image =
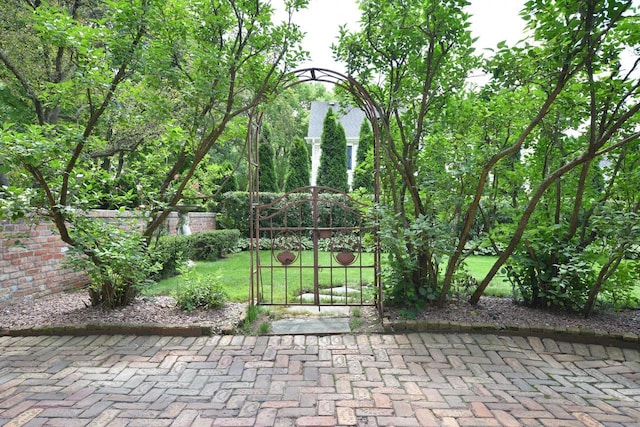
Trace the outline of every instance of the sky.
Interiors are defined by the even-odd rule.
[[[311,59],[303,64],[298,68],[306,68],[311,67],[331,69],[340,72],[344,72],[344,65],[336,63],[332,57],[331,44],[336,42],[340,25],[346,25],[348,29],[354,31],[358,29],[358,23],[360,15],[356,0],[311,0],[308,8],[296,14],[294,20],[307,34],[303,43],[305,50],[310,51]],[[510,44],[517,42],[522,36],[524,21],[517,15],[526,0],[471,0],[471,5],[466,9],[471,15],[471,29],[473,37],[478,37],[475,47],[479,49],[495,47],[499,41],[505,40]]]

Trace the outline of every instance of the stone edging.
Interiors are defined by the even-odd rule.
[[[573,327],[552,327],[529,325],[507,325],[503,326],[492,324],[475,324],[459,322],[432,320],[413,320],[393,321],[385,319],[383,326],[384,332],[389,333],[423,332],[438,333],[475,333],[525,337],[530,336],[545,338],[551,338],[556,340],[574,343],[595,344],[628,348],[640,349],[640,335],[632,333],[619,333]]]
[[[415,320],[393,321],[385,319],[382,326],[385,333],[427,332],[432,333],[475,333],[514,336],[533,336],[575,343],[596,344],[628,348],[640,349],[640,335],[632,333],[612,333],[605,331],[566,327],[525,326],[513,325],[502,326],[491,324],[477,324],[432,320]],[[146,336],[150,335],[190,337],[209,336],[217,333],[211,325],[195,325],[130,324],[91,323],[84,325],[71,324],[6,330],[0,330],[0,336],[40,336],[63,335],[79,336],[96,335],[133,335]],[[227,327],[218,333],[224,335],[233,335],[235,327]],[[243,318],[240,323],[244,322]]]
[[[64,335],[71,336],[105,335],[130,335],[147,336],[151,335],[168,336],[194,337],[205,336],[211,336],[215,334],[226,335],[230,335],[234,334],[235,327],[243,324],[245,315],[243,315],[236,326],[226,326],[217,332],[212,325],[207,325],[195,324],[186,326],[182,325],[148,324],[108,323],[69,324],[11,329],[0,329],[0,336],[60,336]]]

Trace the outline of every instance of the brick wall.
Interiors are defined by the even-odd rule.
[[[35,225],[28,221],[20,220],[16,222],[0,221],[0,302],[20,301],[26,298],[36,298],[86,285],[86,275],[81,272],[74,272],[61,267],[68,247],[60,238],[52,223],[43,221]],[[189,225],[192,233],[216,229],[214,213],[190,212],[189,217]],[[91,213],[94,217],[109,220],[115,220],[131,216],[127,212],[96,210]],[[169,217],[165,226],[169,234],[176,235],[180,218],[174,211]]]

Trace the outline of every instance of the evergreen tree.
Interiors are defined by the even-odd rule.
[[[300,137],[295,138],[290,152],[288,173],[287,174],[285,184],[285,190],[288,191],[301,187],[308,186],[310,182],[310,167],[309,152],[305,141]]]
[[[259,175],[259,190],[263,192],[278,192],[274,163],[274,151],[271,145],[271,132],[268,126],[264,126],[262,132],[262,137],[258,147]]]
[[[356,158],[356,166],[354,172],[352,187],[353,189],[364,188],[367,192],[372,193],[374,192],[374,176],[373,153],[374,137],[367,121],[363,121],[360,129],[359,142]]]
[[[349,190],[348,186],[347,167],[346,144],[346,137],[344,129],[337,120],[331,108],[329,108],[323,122],[323,129],[321,137],[321,154],[317,182],[318,186],[325,186],[346,192]]]

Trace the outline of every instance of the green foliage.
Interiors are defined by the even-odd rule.
[[[271,328],[270,324],[268,322],[264,322],[262,323],[261,323],[258,329],[258,334],[263,335],[268,334]]]
[[[477,286],[478,283],[477,280],[465,266],[462,268],[458,269],[455,274],[453,279],[451,288],[450,295],[458,299],[462,299],[467,300],[471,295]]]
[[[331,93],[323,83],[310,82],[303,84],[299,84],[289,88],[270,99],[262,105],[264,112],[262,122],[271,128],[271,144],[275,152],[274,163],[279,188],[284,191],[302,186],[310,185],[308,178],[305,184],[292,187],[287,187],[286,181],[292,172],[290,165],[299,138],[304,138],[307,134],[311,102],[316,101],[333,99]]]
[[[626,308],[636,308],[640,306],[640,294],[637,290],[640,285],[640,259],[624,261],[619,265],[604,285],[600,293],[604,304],[610,304],[614,309],[618,310]]]
[[[397,223],[402,215],[393,213],[392,209],[380,207],[378,211],[380,234],[383,251],[388,253],[389,259],[387,263],[388,268],[384,281],[387,293],[391,299],[399,302],[404,300],[421,308],[436,300],[440,291],[440,265],[445,257],[451,252],[451,242],[444,238],[450,233],[446,224],[436,221],[434,217],[420,216],[405,228],[398,230]]]
[[[193,241],[193,260],[200,260],[213,261],[233,252],[237,246],[240,235],[239,231],[235,229],[228,229],[226,230],[216,230],[193,234],[187,237]]]
[[[390,255],[391,281],[385,280],[387,291],[393,298],[423,305],[437,298],[439,290],[439,260],[452,250],[452,226],[460,209],[450,202],[463,203],[460,185],[450,176],[459,164],[451,164],[451,129],[438,132],[444,108],[463,85],[468,72],[477,64],[470,48],[472,41],[467,22],[468,16],[463,9],[466,1],[389,2],[361,1],[360,6],[364,17],[361,31],[342,32],[334,53],[347,63],[349,74],[364,85],[378,107],[383,138],[380,155],[382,200],[387,201],[390,209],[381,231],[384,244]],[[445,186],[434,185],[441,176]],[[465,144],[476,139],[475,134]]]
[[[11,186],[7,186],[5,187],[0,187],[0,220],[10,220],[14,221],[24,217],[32,208],[32,204],[31,200],[34,194],[34,193],[31,189]]]
[[[361,124],[359,143],[356,155],[356,167],[354,171],[352,187],[355,189],[363,189],[370,194],[374,192],[374,137],[368,122],[366,120]]]
[[[251,304],[247,308],[247,313],[244,320],[243,329],[243,334],[249,334],[253,333],[252,329],[256,329],[252,326],[258,319],[263,317],[263,314],[268,313],[266,308],[263,306],[259,306]],[[259,334],[264,334],[268,332],[269,328],[269,324],[266,322],[261,324],[256,332]],[[266,332],[260,331],[264,328],[266,323]]]
[[[147,249],[146,243],[139,233],[125,229],[121,225],[108,223],[85,216],[81,214],[74,213],[69,215],[74,219],[73,237],[78,244],[70,249],[68,261],[70,266],[78,271],[85,271],[90,278],[89,291],[91,305],[112,308],[128,305],[141,291],[145,287],[152,283],[151,278],[161,267],[159,263],[154,260]]]
[[[249,192],[230,192],[223,195],[221,212],[217,217],[217,223],[222,227],[226,229],[238,229],[242,237],[250,237],[250,217]],[[275,193],[264,193],[260,192],[260,203],[268,203],[274,200],[279,195]]]
[[[271,142],[271,133],[269,127],[265,126],[262,130],[262,137],[258,149],[259,177],[259,189],[263,192],[277,192],[278,190],[277,180],[275,172],[274,159],[274,151]]]
[[[178,235],[180,236],[163,236],[154,240],[150,247],[150,251],[153,257],[162,267],[158,273],[153,279],[160,280],[176,275],[183,264],[190,259],[193,252],[193,240],[189,238],[191,236]]]
[[[358,220],[358,212],[359,204],[353,202],[351,198],[338,194],[323,194],[318,204],[319,223],[328,224],[331,215],[333,227],[357,224]],[[245,237],[249,237],[250,229],[250,219],[249,194],[245,192],[230,192],[223,196],[223,211],[218,217],[218,223],[221,227],[240,230],[240,234]],[[313,227],[313,219],[310,203],[300,203],[311,198],[310,193],[293,193],[286,199],[282,199],[273,206],[276,208],[281,207],[287,203],[300,205],[301,211],[294,209],[271,218],[274,227],[283,227],[285,223],[289,226]],[[265,205],[275,202],[284,195],[277,193],[260,193],[260,204]],[[349,208],[342,207],[346,202]]]
[[[177,303],[180,308],[186,311],[191,311],[197,309],[202,309],[209,310],[223,307],[227,299],[227,295],[222,288],[219,278],[215,277],[207,277],[195,274],[192,269],[186,268],[181,270],[181,280],[182,284],[175,293],[175,298]]]
[[[251,252],[243,251],[231,255],[214,262],[206,262],[198,261],[192,269],[195,273],[206,277],[219,276],[224,289],[228,296],[230,301],[237,302],[246,302],[249,295],[249,274],[247,268],[251,261]],[[478,279],[482,279],[497,257],[484,257],[472,256],[465,261],[470,275]],[[182,279],[178,276],[161,281],[149,288],[147,293],[151,295],[166,295],[175,291],[180,285]],[[511,297],[511,285],[502,275],[499,280],[494,280],[488,290],[486,294],[501,297]],[[312,251],[306,251],[299,255],[307,262],[311,263],[313,259]],[[320,251],[320,262],[328,262],[327,254]],[[633,292],[636,297],[640,299],[640,281]],[[309,269],[308,280],[313,280],[312,273]],[[270,256],[269,252],[264,251],[261,256]],[[373,261],[373,257],[367,257],[367,262]],[[373,281],[373,277],[366,277],[367,281]],[[383,258],[383,268],[388,258]],[[397,304],[404,305],[401,299]],[[307,280],[307,273],[305,273],[305,280]],[[389,302],[385,298],[385,304]]]
[[[304,187],[310,185],[310,179],[311,171],[310,166],[309,151],[306,142],[301,138],[295,138],[289,156],[289,164],[285,184],[285,191],[291,191],[297,188]]]
[[[185,261],[190,260],[194,261],[197,260],[214,261],[226,255],[234,252],[237,247],[240,234],[238,230],[228,229],[230,230],[216,230],[189,235],[167,236],[163,236],[155,240],[151,248],[154,259],[163,267],[155,278],[159,280],[167,278],[176,274]]]
[[[320,164],[317,177],[317,185],[329,187],[345,192],[349,191],[348,184],[346,147],[346,137],[344,129],[337,119],[331,107],[329,108],[323,121],[323,129],[321,137],[321,151]]]
[[[550,226],[538,226],[526,231],[522,244],[507,263],[506,271],[514,287],[515,295],[526,305],[545,308],[550,307],[582,312],[587,316],[597,304],[612,306],[617,309],[636,304],[634,290],[635,285],[640,279],[640,271],[635,260],[625,258],[637,251],[635,243],[640,236],[637,214],[618,210],[607,204],[594,208],[581,222],[580,227],[584,227],[585,231],[569,239],[569,225],[564,222]],[[544,211],[538,214],[544,216]]]
[[[104,290],[92,289],[92,298],[109,305],[129,302],[139,278],[127,272],[124,278],[108,264],[119,256],[132,258],[141,278],[149,272],[131,237],[103,230],[91,237],[71,228],[82,224],[71,213],[101,207],[134,208],[147,214],[140,240],[150,240],[162,226],[171,209],[199,190],[189,184],[207,155],[220,145],[220,151],[242,151],[248,112],[269,95],[281,89],[291,68],[306,56],[300,49],[301,31],[290,19],[273,20],[274,9],[266,2],[205,2],[149,2],[145,0],[115,0],[106,2],[76,2],[71,6],[65,2],[5,2],[0,19],[0,99],[12,99],[12,107],[0,106],[0,152],[4,153],[0,168],[0,179],[7,179],[15,189],[4,191],[12,195],[9,217],[20,217],[18,202],[28,200],[31,208],[52,219],[63,241],[85,256],[96,288],[100,286],[98,276],[103,275]],[[306,1],[287,2],[285,13],[290,15],[307,5]],[[120,256],[116,252],[117,242],[115,238],[123,238]],[[33,189],[29,198],[20,188]],[[99,242],[98,236],[111,240]]]
[[[556,308],[572,311],[578,311],[583,307],[595,278],[594,262],[589,255],[582,251],[570,242],[563,242],[560,238],[562,227],[558,226],[539,226],[527,233],[523,245],[516,251],[506,267],[507,277],[512,282],[515,297],[525,305],[538,308]]]
[[[207,155],[194,175],[190,183],[190,188],[186,189],[184,193],[186,198],[191,201],[198,202],[200,195],[208,211],[216,212],[220,210],[220,202],[224,193],[238,190],[238,182],[233,165],[228,160],[220,163],[217,163],[212,160],[211,156]]]

